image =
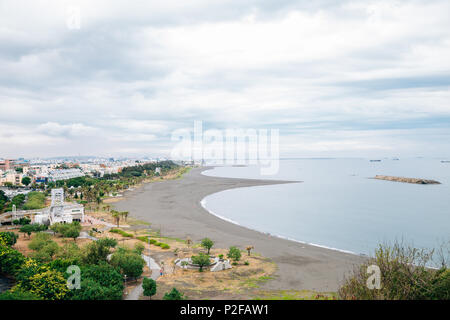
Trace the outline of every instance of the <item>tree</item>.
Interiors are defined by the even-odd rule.
[[[79,222],[75,221],[69,224],[57,223],[53,224],[50,228],[55,232],[60,234],[64,237],[69,238],[73,238],[75,242],[75,240],[79,235],[82,228],[82,227]]]
[[[207,255],[203,253],[199,253],[199,255],[197,256],[192,256],[191,258],[192,262],[200,267],[199,271],[202,272],[204,266],[208,266],[211,264],[210,257]]]
[[[21,232],[28,235],[28,238],[30,238],[31,234],[34,230],[33,226],[29,224],[25,224],[27,225],[23,225],[19,230]]]
[[[141,256],[130,250],[122,248],[119,248],[112,256],[110,261],[111,265],[115,266],[120,269],[121,273],[126,276],[132,278],[136,278],[142,275],[145,264],[144,260]]]
[[[21,268],[26,259],[23,254],[18,251],[11,248],[11,247],[0,245],[0,273],[11,275],[15,275]]]
[[[227,256],[229,258],[230,258],[235,261],[239,261],[239,260],[241,257],[241,252],[237,247],[233,246],[232,245],[229,249]]]
[[[76,239],[80,234],[81,228],[82,228],[80,224],[78,222],[74,222],[64,231],[63,236],[69,238],[73,238],[75,242],[76,240]]]
[[[98,264],[102,261],[106,261],[107,257],[110,253],[110,249],[115,247],[117,245],[117,241],[112,238],[103,238],[91,243],[86,246],[84,251],[82,254],[82,262],[86,264]]]
[[[31,182],[31,178],[27,176],[26,176],[22,178],[21,183],[26,186],[28,186]]]
[[[113,217],[115,222],[117,225],[117,227],[119,227],[120,221],[120,212],[116,211],[117,210],[112,210],[111,213],[112,217]]]
[[[165,293],[163,299],[164,300],[184,300],[184,294],[179,292],[176,288],[173,288],[169,293]]]
[[[33,254],[33,258],[40,262],[46,263],[51,262],[56,253],[58,252],[60,248],[59,247],[57,243],[53,241],[49,241],[48,243],[44,245],[41,249],[37,251]]]
[[[141,243],[139,242],[135,244],[134,249],[133,249],[136,254],[140,255],[144,252],[145,248],[145,246]]]
[[[65,278],[61,273],[55,270],[48,270],[43,272],[32,275],[28,280],[26,284],[21,282],[15,287],[25,291],[30,291],[45,300],[59,300],[64,299],[69,290],[68,290]]]
[[[148,296],[151,299],[152,296],[156,294],[157,289],[157,285],[156,281],[150,278],[145,277],[143,280],[143,284],[142,284],[144,291],[144,296]]]
[[[214,244],[214,243],[211,239],[207,238],[203,238],[201,242],[201,246],[205,248],[206,250],[207,248],[207,254],[209,255],[211,247],[212,248]]]
[[[30,242],[28,245],[29,248],[35,251],[33,257],[37,260],[41,262],[50,262],[53,258],[60,248],[56,242],[50,239],[50,235],[46,233],[38,232]]]
[[[124,286],[123,285],[123,278],[119,271],[114,267],[105,262],[100,262],[100,265],[90,265],[81,267],[81,288],[78,290],[71,290],[72,295],[71,300],[121,300],[122,298]]]
[[[40,250],[47,244],[51,241],[51,236],[47,233],[38,232],[30,242],[28,245],[28,246],[31,250],[38,251]]]

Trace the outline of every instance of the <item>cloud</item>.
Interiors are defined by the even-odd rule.
[[[0,136],[16,140],[32,141],[33,147],[26,152],[4,139],[0,140],[0,154],[43,155],[51,153],[67,154],[90,153],[111,154],[125,150],[138,154],[165,153],[172,148],[171,131],[192,126],[194,120],[203,120],[206,128],[278,128],[284,144],[284,153],[304,155],[305,151],[345,155],[396,152],[396,145],[402,145],[401,151],[406,154],[450,150],[450,142],[437,141],[436,137],[448,137],[450,86],[450,22],[448,18],[450,4],[446,0],[374,1],[236,1],[144,1],[132,3],[125,1],[76,1],[70,4],[81,8],[81,29],[67,29],[67,2],[42,1],[28,2],[11,0],[0,3]]]
[[[80,123],[75,123],[64,125],[54,122],[48,122],[38,126],[36,131],[42,134],[51,136],[74,137],[87,136],[91,136],[95,134],[97,130],[92,127],[86,126]]]

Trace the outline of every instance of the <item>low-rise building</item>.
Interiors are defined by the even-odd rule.
[[[22,217],[29,217],[33,223],[43,224],[66,223],[72,223],[73,221],[84,222],[84,207],[82,204],[65,202],[64,195],[64,190],[62,189],[52,189],[52,199],[51,206],[46,208],[33,210],[23,210],[17,211],[13,209],[13,211],[4,213],[0,215],[0,222],[9,222]]]

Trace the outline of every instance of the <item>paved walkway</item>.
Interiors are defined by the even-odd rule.
[[[147,265],[152,272],[151,277],[153,280],[157,280],[159,278],[160,274],[160,266],[156,263],[154,259],[150,257],[143,254],[142,255],[143,259],[146,261]],[[139,297],[143,295],[143,291],[142,282],[137,286],[126,296],[125,300],[139,300]]]
[[[142,256],[151,272],[151,278],[154,280],[158,279],[160,275],[160,271],[161,267],[156,263],[154,259],[149,256],[142,254]],[[141,283],[137,286],[126,296],[125,300],[138,300],[143,293],[142,280]],[[106,226],[100,231],[105,231],[116,226],[111,224],[89,216],[86,220],[88,221],[90,220],[94,224],[102,224]],[[98,241],[98,238],[91,236],[83,230],[78,238],[85,238],[90,239],[94,241]],[[111,253],[108,257],[110,260]]]

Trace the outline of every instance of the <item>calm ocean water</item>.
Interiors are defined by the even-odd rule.
[[[396,160],[384,159],[380,162],[371,162],[367,159],[309,159],[281,160],[279,173],[274,176],[260,176],[258,166],[238,167],[217,167],[203,174],[222,177],[300,180],[304,183],[243,188],[228,190],[207,196],[202,202],[206,209],[219,216],[249,228],[299,241],[360,254],[372,254],[379,243],[391,243],[401,241],[418,247],[435,248],[450,240],[450,163],[441,163],[439,159],[414,158]],[[442,185],[419,185],[369,179],[377,174],[434,179],[440,181]]]

